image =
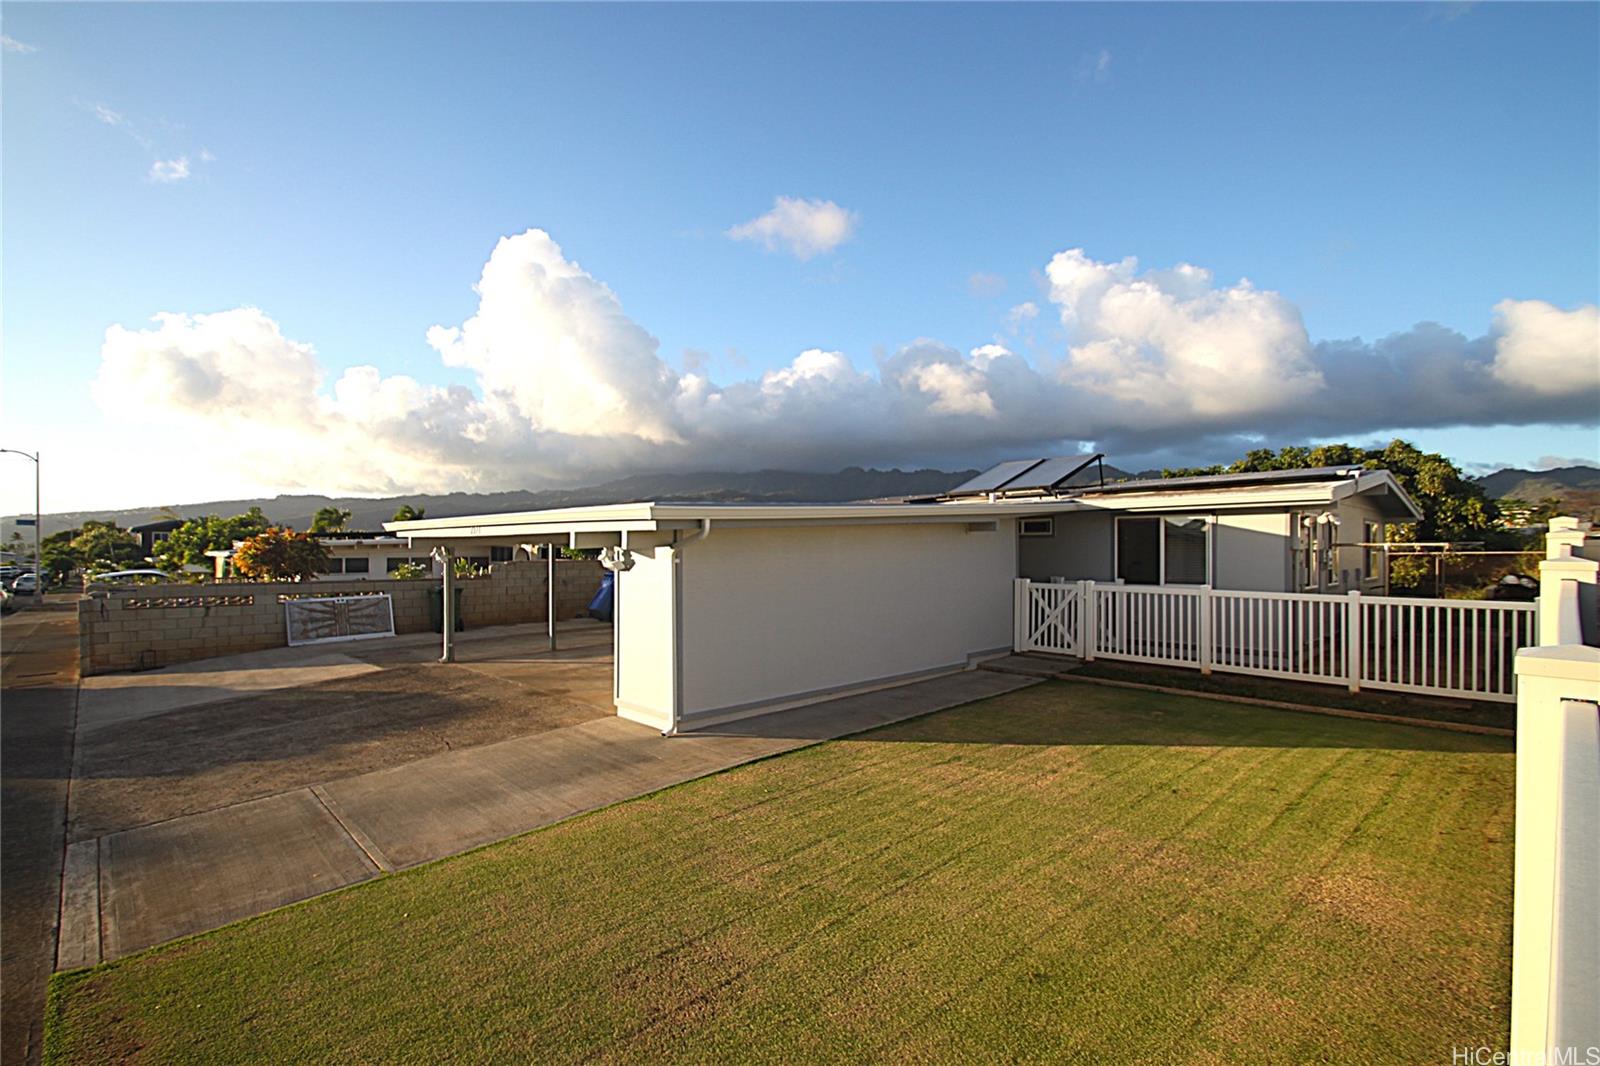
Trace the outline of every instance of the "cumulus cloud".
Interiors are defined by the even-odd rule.
[[[1600,310],[1593,306],[1567,312],[1541,300],[1504,300],[1495,306],[1495,333],[1500,336],[1491,370],[1500,382],[1544,395],[1556,396],[1594,391],[1600,387]]]
[[[148,174],[149,180],[160,183],[169,183],[185,180],[190,176],[191,170],[189,158],[185,156],[181,156],[168,160],[158,160],[153,163]]]
[[[220,457],[255,482],[357,492],[480,490],[590,481],[640,470],[837,467],[848,464],[961,464],[1093,445],[1113,455],[1206,453],[1280,439],[1367,434],[1394,427],[1594,421],[1600,404],[1594,306],[1565,310],[1533,299],[1497,304],[1485,334],[1474,338],[1429,323],[1377,340],[1312,341],[1291,301],[1243,280],[1223,285],[1198,266],[1143,270],[1136,260],[1097,261],[1078,248],[1061,252],[1046,266],[1047,298],[1068,339],[1058,350],[1029,359],[999,342],[963,350],[933,339],[916,339],[864,369],[841,350],[813,347],[757,377],[718,383],[698,357],[676,370],[662,358],[656,338],[627,314],[618,295],[572,260],[546,232],[532,230],[497,243],[477,281],[478,309],[462,323],[430,328],[426,338],[445,365],[471,371],[475,386],[437,387],[361,364],[330,378],[310,344],[291,338],[261,309],[158,315],[149,329],[108,329],[95,391],[101,405],[140,424],[181,426],[187,457]],[[1042,310],[1024,303],[1008,317],[1027,322]]]
[[[853,237],[859,221],[856,214],[831,201],[778,196],[771,211],[725,231],[732,240],[758,242],[769,250],[785,250],[802,261],[831,252]]]
[[[37,47],[0,33],[0,47],[6,52],[21,54],[27,54],[37,52]]]

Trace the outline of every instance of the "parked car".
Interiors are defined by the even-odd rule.
[[[86,575],[86,583],[121,585],[147,584],[162,581],[171,581],[173,576],[163,571],[149,568],[121,570]]]
[[[8,590],[0,585],[0,613],[11,613],[15,608],[15,596]]]
[[[31,572],[27,572],[15,578],[10,587],[10,591],[18,595],[34,595],[37,588],[37,575]]]

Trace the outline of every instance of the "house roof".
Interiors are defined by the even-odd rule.
[[[1006,497],[972,496],[934,501],[819,504],[695,502],[640,502],[507,513],[434,518],[384,523],[389,534],[426,541],[454,538],[509,537],[555,537],[569,533],[669,532],[695,530],[707,524],[766,527],[807,525],[964,523],[1082,511],[1182,511],[1282,509],[1327,506],[1355,494],[1369,495],[1388,517],[1411,522],[1421,513],[1388,472],[1342,467],[1280,472],[1264,477],[1221,475],[1205,478],[1156,480],[1065,490],[1059,494]]]
[[[128,527],[129,533],[174,531],[185,524],[186,520],[182,519],[163,519]]]
[[[1083,492],[1104,493],[1158,489],[1228,487],[1286,482],[1306,482],[1344,479],[1356,476],[1365,471],[1364,467],[1356,465],[1265,471],[1259,471],[1176,477],[1135,479],[1079,490]]]
[[[1122,510],[1209,509],[1332,504],[1359,494],[1372,501],[1384,516],[1404,523],[1418,520],[1423,512],[1388,470],[1368,470],[1358,465],[1130,481],[1070,491],[1070,498],[1098,507]]]

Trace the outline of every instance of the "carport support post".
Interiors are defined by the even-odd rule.
[[[434,557],[440,560],[442,568],[442,651],[440,662],[450,663],[455,661],[454,633],[455,625],[454,598],[454,560],[450,550],[447,546],[434,549]]]
[[[556,590],[556,559],[558,552],[557,545],[553,542],[546,545],[547,561],[547,624],[548,650],[552,652],[557,651],[556,606],[557,601]]]

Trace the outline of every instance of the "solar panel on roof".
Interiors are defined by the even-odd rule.
[[[1013,479],[1029,471],[1046,460],[1040,459],[1024,459],[1002,462],[951,490],[948,495],[980,494],[996,491]]]
[[[1095,455],[1050,458],[1004,484],[1004,491],[1044,490],[1054,488],[1072,477],[1093,463],[1100,456]]]

